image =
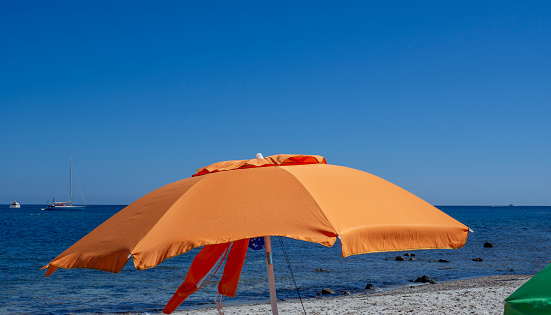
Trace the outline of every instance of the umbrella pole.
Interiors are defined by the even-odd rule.
[[[272,260],[272,254],[271,247],[270,236],[265,236],[264,238],[267,263],[267,268],[269,284],[270,297],[272,310],[272,314],[278,315],[277,302],[275,285],[274,272]]]

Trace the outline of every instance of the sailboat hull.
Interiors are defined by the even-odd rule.
[[[51,205],[44,208],[40,209],[42,210],[85,210],[85,206],[51,206]]]

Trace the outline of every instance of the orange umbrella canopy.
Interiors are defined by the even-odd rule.
[[[200,169],[192,177],[169,184],[146,195],[120,211],[69,248],[49,263],[47,276],[58,268],[87,268],[119,272],[131,257],[137,270],[151,268],[165,260],[200,246],[226,243],[243,239],[265,236],[282,236],[332,246],[340,236],[343,257],[372,252],[463,247],[467,239],[469,228],[407,191],[374,175],[351,168],[327,164],[323,157],[312,155],[275,155],[261,159],[220,162]]]

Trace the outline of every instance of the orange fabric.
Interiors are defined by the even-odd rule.
[[[281,154],[267,157],[263,159],[239,160],[218,162],[199,169],[196,172],[193,176],[197,176],[224,171],[257,167],[262,167],[286,165],[322,164],[327,164],[324,157],[313,155],[303,155]]]
[[[293,165],[316,164],[327,164],[325,160],[322,156],[316,155],[304,155],[282,154],[277,155],[273,155],[266,158],[273,161],[274,165],[279,165],[283,166],[288,165]]]
[[[214,245],[207,245],[197,254],[192,263],[184,281],[164,308],[163,312],[167,315],[171,313],[192,294],[201,288],[205,279],[209,272],[214,268],[216,264],[223,256],[230,247],[230,250],[225,263],[223,274],[218,286],[218,292],[223,295],[231,297],[235,296],[240,276],[245,259],[248,247],[249,239],[245,239],[234,242]]]
[[[166,314],[170,314],[190,295],[195,292],[201,287],[201,283],[223,255],[225,254],[229,247],[230,243],[221,244],[205,246],[195,257],[192,263],[184,281],[164,308],[163,312]]]
[[[141,239],[146,237],[149,231],[159,220],[181,196],[182,191],[185,191],[194,186],[195,182],[201,178],[190,178],[183,181],[179,181],[160,188],[148,194],[134,202],[114,215],[91,232],[66,250],[50,263],[50,267],[54,266],[67,269],[78,268],[87,268],[119,273],[129,259],[132,250]],[[160,259],[159,263],[168,257],[161,255],[156,257]]]
[[[218,292],[223,295],[230,297],[234,297],[236,293],[239,280],[247,252],[249,241],[249,239],[246,239],[233,242],[227,259],[224,268],[223,275],[219,283],[218,288]]]
[[[136,269],[144,269],[154,267],[164,260],[204,245],[219,244],[267,235],[287,237],[332,246],[340,234],[343,256],[372,252],[438,248],[459,248],[465,244],[470,229],[416,196],[378,177],[362,171],[323,163],[323,157],[314,156],[317,164],[282,166],[286,163],[310,162],[310,157],[300,158],[295,155],[278,155],[263,159],[232,162],[210,170],[228,170],[232,164],[242,166],[255,164],[259,166],[268,165],[267,159],[275,166],[240,168],[230,171],[220,171],[179,181],[160,188],[141,198],[116,214],[50,262],[50,266],[65,268],[88,268],[119,272],[131,255]]]
[[[50,264],[51,265],[43,266],[45,267],[41,268],[41,270],[47,268],[48,268],[47,273],[46,271],[45,277],[48,277],[49,276],[59,268],[55,266],[54,266]]]
[[[468,233],[468,228],[449,216],[418,197],[387,181],[371,174],[350,168],[330,165],[308,165],[301,167],[286,168],[308,191],[341,237],[343,257],[370,252],[392,251],[416,249],[445,248],[459,248],[465,244]],[[323,167],[323,171],[315,171]]]

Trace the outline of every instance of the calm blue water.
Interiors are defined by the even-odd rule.
[[[86,211],[41,211],[39,206],[24,206],[20,209],[12,209],[3,204],[0,208],[1,247],[0,256],[0,313],[50,314],[85,313],[149,312],[160,311],[181,283],[197,250],[168,260],[152,270],[136,271],[130,262],[120,274],[114,274],[92,270],[59,270],[47,279],[39,269],[102,222],[124,207],[122,206],[88,206]],[[339,244],[329,248],[314,244],[287,239],[283,239],[302,296],[313,297],[323,288],[330,288],[337,292],[360,292],[369,282],[383,289],[408,284],[417,277],[427,275],[437,281],[442,281],[501,274],[535,274],[551,262],[551,207],[473,207],[438,207],[473,229],[465,247],[457,250],[428,250],[414,251],[418,260],[401,262],[385,259],[405,252],[358,255],[342,259]],[[242,303],[251,301],[266,302],[269,298],[265,267],[264,252],[249,250],[236,298],[224,298],[224,304]],[[272,238],[278,298],[297,298],[296,293],[278,238]],[[213,305],[217,285],[216,278],[191,297],[178,309],[191,310],[199,307]],[[484,241],[492,243],[494,248],[483,248]],[[482,262],[471,261],[476,257],[483,258]],[[449,263],[439,263],[438,259],[446,259]],[[315,272],[316,267],[329,271]]]

